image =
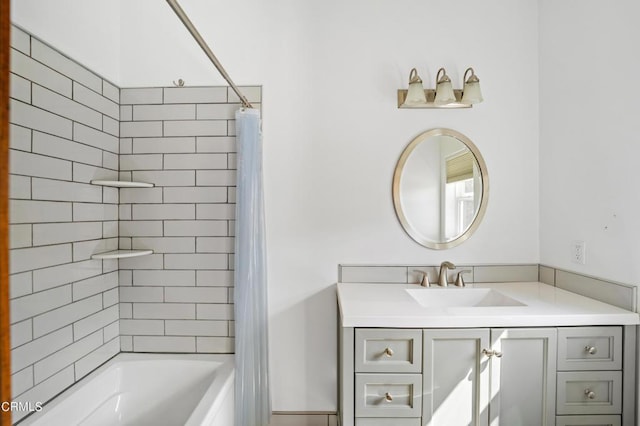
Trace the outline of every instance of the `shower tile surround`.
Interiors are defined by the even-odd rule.
[[[10,147],[10,228],[12,383],[14,401],[47,401],[120,351],[226,353],[233,352],[233,267],[235,200],[235,111],[241,104],[228,87],[146,88],[121,89],[20,29],[12,25]],[[118,249],[153,248],[152,256],[115,260],[90,260],[91,254]],[[154,182],[156,187],[119,189],[88,184],[93,179]],[[261,87],[242,88],[251,102],[260,107]],[[13,413],[15,422],[28,413]]]
[[[118,245],[118,190],[90,185],[89,180],[97,178],[116,179],[118,175],[119,127],[119,89],[16,27],[12,29],[10,124],[10,303],[12,366],[12,394],[16,401],[45,402],[120,351],[118,275],[118,261],[90,260],[91,253],[116,249]],[[13,412],[15,422],[28,412]]]
[[[177,88],[121,88],[120,95],[120,180],[150,182],[156,184],[155,188],[124,188],[120,190],[119,219],[119,249],[153,249],[154,255],[119,260],[120,308],[121,351],[148,352],[182,352],[229,353],[234,351],[233,326],[233,263],[235,215],[235,154],[234,115],[239,106],[237,98],[227,87]],[[260,103],[260,87],[243,88],[251,102]]]

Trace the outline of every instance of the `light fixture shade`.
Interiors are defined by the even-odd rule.
[[[465,84],[464,82],[463,95],[461,101],[462,103],[470,105],[482,102],[483,100],[478,77],[475,74],[473,68],[468,68],[465,72],[464,76]],[[471,72],[471,76],[467,79],[466,77],[468,72]]]
[[[403,105],[410,106],[424,104],[426,104],[426,98],[423,86],[422,81],[418,75],[417,70],[413,68],[410,73],[409,80],[409,84],[406,98]]]
[[[434,103],[437,105],[444,105],[455,102],[456,100],[450,78],[448,77],[444,68],[440,68],[437,75],[436,82],[436,91]],[[442,76],[440,76],[442,72]]]

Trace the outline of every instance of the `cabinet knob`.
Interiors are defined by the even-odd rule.
[[[498,358],[501,358],[503,355],[503,353],[499,351],[496,350],[484,349],[482,351],[483,354],[489,358],[490,358],[494,356]]]
[[[584,392],[585,396],[589,399],[595,399],[596,395],[594,392],[589,389],[586,389]]]
[[[594,346],[585,346],[585,352],[591,355],[593,355],[597,353],[597,348]]]
[[[394,351],[389,347],[386,347],[384,351],[384,355],[388,357],[392,357],[394,355]]]
[[[388,392],[386,392],[384,398],[386,402],[392,402],[393,400],[393,399],[392,395]]]

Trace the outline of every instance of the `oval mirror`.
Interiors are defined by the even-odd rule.
[[[444,249],[457,246],[471,236],[479,225],[486,209],[489,190],[488,176],[485,163],[479,151],[469,138],[454,130],[440,128],[427,131],[414,138],[404,150],[397,164],[393,179],[393,200],[396,213],[401,225],[410,237],[423,246],[434,249]]]

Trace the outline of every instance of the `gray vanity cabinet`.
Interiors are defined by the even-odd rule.
[[[340,426],[512,426],[580,426],[584,425],[635,426],[636,326],[603,326],[598,327],[487,328],[469,329],[340,328]]]
[[[545,425],[549,426],[555,423],[554,405],[555,401],[556,349],[556,330],[548,328],[538,329],[482,329],[424,330],[424,346],[423,425],[438,426],[463,425]]]

